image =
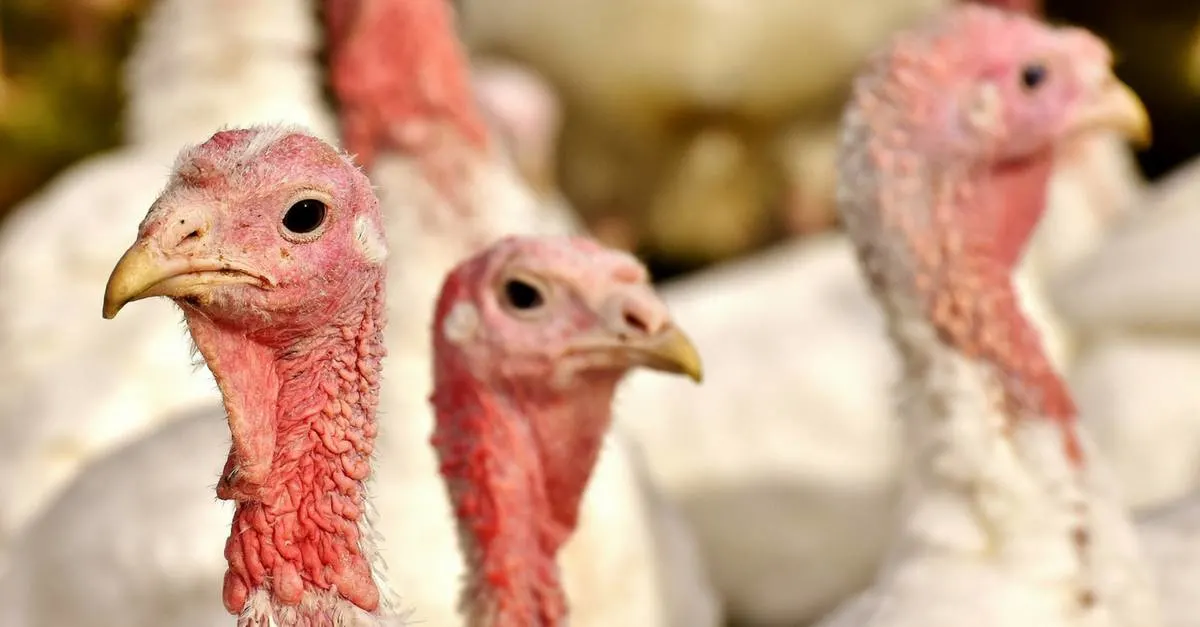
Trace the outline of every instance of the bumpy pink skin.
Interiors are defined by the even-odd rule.
[[[178,300],[193,338],[222,390],[232,436],[230,456],[217,489],[218,497],[238,502],[225,554],[229,563],[222,596],[230,613],[242,613],[252,592],[264,588],[277,606],[297,606],[307,592],[332,591],[366,611],[376,610],[380,601],[359,536],[364,497],[362,483],[369,473],[375,426],[384,310],[381,218],[369,181],[347,157],[310,135],[262,128],[219,132],[204,144],[181,153],[174,177],[139,229],[139,236],[169,256],[219,260],[262,277],[263,283],[210,286]],[[322,227],[300,238],[281,229],[283,212],[301,198],[318,198],[330,207]],[[314,624],[327,624],[333,608],[313,607],[320,615],[305,617]],[[376,248],[366,248],[362,240],[364,225],[376,238]],[[279,138],[263,142],[263,134]]]
[[[1087,76],[1110,71],[1110,53],[1102,42],[1081,29],[1053,29],[1024,16],[968,5],[954,8],[926,28],[899,36],[890,48],[876,57],[858,81],[846,118],[841,163],[843,217],[877,293],[899,319],[928,319],[946,342],[967,355],[993,365],[1004,390],[1006,412],[1015,418],[1045,418],[1061,424],[1068,458],[1083,463],[1075,428],[1076,409],[1067,389],[1047,357],[1035,329],[1020,309],[1011,274],[1045,207],[1045,196],[1057,147],[1070,140],[1074,115],[1089,99]],[[1021,71],[1030,61],[1046,64],[1046,78],[1035,90],[1022,86]]]
[[[632,321],[630,332],[648,328],[652,334],[670,322],[664,303],[651,291],[644,268],[627,254],[605,249],[587,239],[510,237],[465,262],[449,274],[437,305],[433,332],[436,426],[433,439],[454,507],[470,572],[462,600],[470,625],[497,627],[561,626],[568,612],[555,561],[557,552],[576,527],[580,501],[610,421],[613,391],[630,366],[595,355],[567,356],[574,343]],[[536,314],[517,313],[504,304],[503,283],[513,275],[536,283],[547,294],[545,306]],[[460,315],[464,305],[478,313],[474,323],[464,323]]]

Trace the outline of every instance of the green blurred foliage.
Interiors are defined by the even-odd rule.
[[[15,203],[34,191],[64,167],[85,156],[121,142],[120,113],[122,105],[121,64],[129,48],[138,16],[146,3],[142,0],[0,0],[0,201],[0,219]]]

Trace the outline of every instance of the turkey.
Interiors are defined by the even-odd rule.
[[[388,290],[395,312],[386,334],[389,380],[405,382],[381,390],[376,480],[372,493],[390,579],[412,620],[439,625],[456,622],[455,597],[463,567],[450,510],[428,439],[433,425],[426,397],[429,386],[430,321],[441,276],[456,263],[506,233],[565,232],[571,220],[535,203],[492,145],[469,91],[462,54],[452,34],[448,8],[442,0],[364,0],[357,2],[331,2],[326,11],[332,84],[339,103],[344,146],[365,166],[378,189],[390,243]],[[216,587],[225,565],[192,556],[198,553],[219,555],[224,536],[220,526],[196,530],[186,517],[204,505],[179,500],[128,500],[129,510],[102,509],[125,522],[97,519],[98,513],[82,509],[98,500],[73,487],[30,527],[12,558],[13,583],[0,583],[0,607],[10,604],[3,596],[25,596],[25,624],[160,625],[162,620],[191,621],[213,615],[202,581]],[[572,601],[573,625],[717,625],[721,612],[685,530],[653,492],[635,452],[617,432],[607,438],[581,507],[579,526],[561,554],[565,590]],[[223,437],[217,432],[171,424],[134,446],[131,458],[153,459],[168,455],[194,470],[190,476],[172,471],[163,481],[204,482],[217,471],[207,450],[223,444],[185,439],[185,435]],[[107,458],[95,467],[107,473],[100,481],[90,468],[79,480],[121,500],[116,487],[154,483],[148,490],[169,495],[152,468]],[[98,527],[115,531],[102,545],[88,546],[89,563],[66,557],[59,550]],[[176,488],[191,499],[200,493],[188,484]],[[120,608],[138,606],[137,621]]]
[[[1145,111],[1135,95],[1111,73],[1111,53],[1099,39],[1083,29],[1047,26],[1034,19],[985,7],[963,6],[897,36],[861,71],[845,115],[839,159],[839,210],[873,294],[886,313],[886,332],[903,365],[896,397],[906,448],[900,520],[874,585],[818,624],[824,627],[927,625],[1161,625],[1158,601],[1130,519],[1104,461],[1078,422],[1074,401],[1018,303],[1011,272],[1046,206],[1046,191],[1059,147],[1101,129],[1118,129],[1135,137],[1147,133]]]
[[[180,145],[205,139],[221,126],[283,121],[302,124],[328,140],[336,127],[322,104],[318,74],[310,58],[317,53],[318,33],[308,2],[300,0],[161,0],[150,11],[128,65],[129,110],[125,121],[129,145],[74,166],[12,213],[0,231],[0,293],[21,295],[0,304],[0,435],[0,553],[8,537],[39,511],[89,459],[149,430],[162,416],[200,406],[215,406],[219,397],[210,375],[192,366],[185,334],[168,302],[152,302],[108,325],[95,313],[109,268],[128,243],[128,226],[139,221],[162,188]]]
[[[113,268],[104,296],[104,318],[113,318],[128,301],[166,295],[181,307],[190,334],[221,390],[232,440],[229,457],[217,487],[217,497],[237,503],[224,553],[228,561],[222,597],[240,627],[279,625],[378,626],[391,607],[381,575],[364,485],[371,471],[384,344],[386,246],[378,202],[370,182],[349,157],[298,128],[271,126],[218,132],[202,144],[182,150],[166,188],[138,228],[138,238]]]
[[[677,320],[687,328],[709,365],[706,385],[686,392],[677,381],[634,374],[619,395],[618,407],[638,408],[636,414],[618,413],[618,420],[638,441],[656,481],[680,504],[699,538],[710,573],[731,617],[750,626],[810,623],[869,581],[884,553],[886,521],[894,519],[901,440],[887,392],[900,371],[891,350],[875,330],[883,321],[859,274],[850,243],[841,234],[823,234],[792,243],[664,285],[662,291]],[[1043,336],[1053,362],[1063,368],[1074,354],[1074,335],[1047,301],[1047,282],[1095,247],[1141,186],[1130,153],[1119,136],[1098,131],[1059,156],[1049,194],[1049,208],[1017,270],[1017,288],[1024,306]]]
[[[899,437],[885,392],[897,370],[886,344],[870,331],[881,319],[858,274],[849,243],[840,235],[825,234],[794,242],[665,285],[662,293],[708,359],[711,375],[703,388],[688,391],[680,382],[635,373],[617,397],[620,408],[617,421],[636,438],[655,479],[684,510],[687,521],[696,529],[711,573],[731,615],[741,623],[756,625],[798,624],[816,619],[846,595],[866,584],[881,557],[885,538],[877,521],[893,515]],[[1051,209],[1040,224],[1016,279],[1023,303],[1043,333],[1055,364],[1068,365],[1077,348],[1073,329],[1062,323],[1049,303],[1046,282],[1095,247],[1111,224],[1132,206],[1142,183],[1124,138],[1098,132],[1061,155],[1049,194]],[[547,65],[572,63],[559,51],[534,58],[532,49],[557,44],[582,51],[599,30],[554,32],[555,20],[587,22],[552,7],[545,14],[537,2],[503,5],[467,0],[465,29],[480,51],[521,57],[549,74]],[[835,131],[804,130],[828,135],[828,141],[797,142],[811,153],[802,160],[811,176],[831,158]],[[994,0],[988,3],[1031,12],[1037,3],[1020,0]],[[598,76],[577,71],[565,79],[581,90]],[[567,118],[572,114],[569,94],[565,94]],[[723,200],[705,200],[729,209]],[[528,10],[526,21],[513,16]],[[703,187],[691,191],[704,198]]]
[[[127,146],[76,165],[14,211],[0,229],[0,291],[23,296],[0,304],[0,393],[0,553],[10,535],[31,518],[91,459],[146,432],[164,418],[197,406],[215,406],[220,396],[208,372],[190,365],[185,335],[168,303],[152,302],[107,325],[94,313],[108,267],[128,243],[124,226],[140,218],[161,188],[179,145],[204,139],[222,126],[285,121],[304,125],[326,140],[336,139],[336,124],[321,98],[321,75],[314,58],[322,41],[313,0],[157,0],[150,9],[127,64]],[[510,113],[512,97],[495,89],[488,70],[480,85],[500,124],[515,126],[522,120]],[[569,213],[546,213],[550,219],[573,220]],[[28,242],[50,242],[54,245],[30,246]]]
[[[577,524],[580,500],[612,418],[612,393],[628,371],[639,366],[701,378],[700,358],[650,286],[646,270],[626,253],[603,249],[589,239],[508,237],[459,265],[447,277],[437,304],[433,330],[435,431],[432,440],[455,512],[467,571],[459,605],[469,627],[553,626],[567,624],[571,601],[563,595],[556,555]]]
[[[326,15],[330,22],[332,81],[341,106],[343,134],[348,148],[363,160],[380,189],[389,236],[404,256],[392,255],[390,293],[429,305],[428,317],[445,271],[503,234],[563,233],[573,224],[564,217],[549,219],[557,205],[536,205],[491,145],[465,84],[462,50],[452,34],[449,11],[442,0],[373,0],[361,3],[352,17],[333,9],[349,6],[333,0]],[[562,561],[566,591],[573,602],[572,624],[711,625],[722,615],[686,532],[643,477],[637,454],[618,431],[609,437],[583,500],[579,527],[563,549]],[[438,624],[452,621],[452,581],[459,579],[463,566],[453,551],[455,538],[433,451],[425,447],[384,456],[385,445],[426,439],[433,428],[430,409],[420,394],[392,395],[390,387],[383,392],[383,411],[410,419],[393,421],[381,431],[379,477],[389,477],[390,486],[375,493],[388,542],[383,549],[390,564],[437,548],[438,558],[393,575],[410,599],[423,599],[416,617]],[[389,370],[401,380],[429,382],[430,318],[407,317],[391,324]],[[370,60],[387,59],[391,81],[376,83],[365,80],[363,69],[380,65]],[[397,38],[398,32],[414,32],[411,38]]]

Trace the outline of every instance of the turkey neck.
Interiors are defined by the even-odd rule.
[[[1063,454],[1072,465],[1081,466],[1084,462],[1076,428],[1076,406],[1046,352],[1039,333],[1022,310],[1012,277],[1017,263],[1045,208],[1046,191],[1053,168],[1053,154],[1046,153],[1021,162],[949,176],[934,186],[931,221],[934,226],[924,237],[911,232],[913,250],[918,252],[912,279],[917,283],[919,314],[891,307],[893,321],[909,318],[927,321],[937,339],[935,343],[980,366],[996,383],[997,409],[1009,422],[1048,421],[1059,428]],[[906,334],[907,324],[892,324],[892,335],[915,378],[929,376],[924,367],[938,350],[920,335]],[[951,226],[966,216],[976,216],[978,221],[959,228]]]
[[[1048,357],[1038,332],[1021,308],[1013,280],[1014,270],[1045,209],[1047,188],[1053,171],[1054,153],[1048,150],[1017,161],[986,167],[939,166],[923,162],[917,154],[901,151],[899,157],[882,160],[887,166],[875,168],[867,194],[849,202],[848,227],[857,240],[860,259],[875,294],[887,313],[889,333],[904,361],[906,378],[912,381],[913,394],[922,394],[917,383],[935,375],[944,357],[973,364],[989,381],[995,413],[1004,417],[1006,429],[1030,422],[1052,423],[1060,430],[1061,454],[1075,467],[1085,464],[1076,429],[1076,406]],[[934,384],[923,388],[940,397],[951,393]],[[853,205],[861,201],[874,207]]]
[[[378,190],[392,252],[389,256],[389,290],[416,307],[389,326],[389,344],[394,348],[392,362],[406,381],[428,376],[429,317],[444,275],[454,264],[500,235],[518,229],[504,226],[511,201],[492,177],[498,174],[487,130],[477,108],[469,79],[466,56],[454,31],[451,3],[446,0],[325,0],[325,21],[328,33],[330,80],[337,101],[344,145],[369,172]]]
[[[224,326],[185,306],[188,325],[223,394],[232,436],[232,450],[216,490],[219,498],[237,502],[225,553],[228,563],[223,590],[224,606],[246,627],[271,624],[336,625],[332,618],[353,611],[372,613],[380,609],[380,591],[373,568],[375,556],[372,533],[365,515],[365,480],[369,477],[376,430],[375,411],[378,399],[380,362],[384,352],[382,337],[384,294],[381,278],[319,330],[246,332]]]
[[[347,149],[357,155],[359,162],[370,170],[379,151],[429,152],[445,139],[437,127],[451,128],[454,138],[483,151],[488,143],[486,128],[477,110],[468,78],[466,58],[454,31],[451,9],[448,0],[325,0],[325,14],[330,50],[331,81],[339,102],[342,131]]]
[[[611,402],[618,379],[606,377],[584,391],[571,394],[547,392],[543,381],[534,389],[511,384],[496,390],[485,389],[470,376],[439,369],[432,401],[438,417],[433,441],[458,522],[460,543],[467,561],[468,577],[461,599],[470,627],[557,627],[566,623],[567,608],[556,560],[558,551],[576,527],[580,500],[598,456],[603,437],[611,421]]]
[[[850,227],[873,290],[887,313],[888,331],[904,365],[897,399],[906,439],[907,469],[903,536],[917,545],[988,554],[998,552],[1020,559],[1036,549],[1051,564],[1062,564],[1061,573],[1078,573],[1089,538],[1083,476],[1086,461],[1078,438],[1075,404],[1047,356],[1038,333],[1020,307],[1012,278],[1013,270],[1045,206],[1045,192],[1053,167],[1053,154],[1045,153],[992,168],[938,168],[914,159],[895,158],[896,170],[879,169],[874,176],[880,191],[866,197],[877,207],[851,213]]]

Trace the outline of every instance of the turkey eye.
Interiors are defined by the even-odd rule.
[[[294,203],[283,216],[282,225],[290,232],[296,234],[306,234],[311,233],[321,226],[327,214],[327,207],[325,203],[315,199],[305,199]]]
[[[1040,63],[1032,63],[1022,68],[1020,78],[1022,86],[1027,90],[1032,90],[1037,88],[1044,82],[1048,75],[1048,70],[1044,64]]]
[[[517,279],[510,279],[504,285],[504,296],[510,306],[517,310],[531,310],[540,307],[544,302],[543,295],[538,288],[524,281]]]

